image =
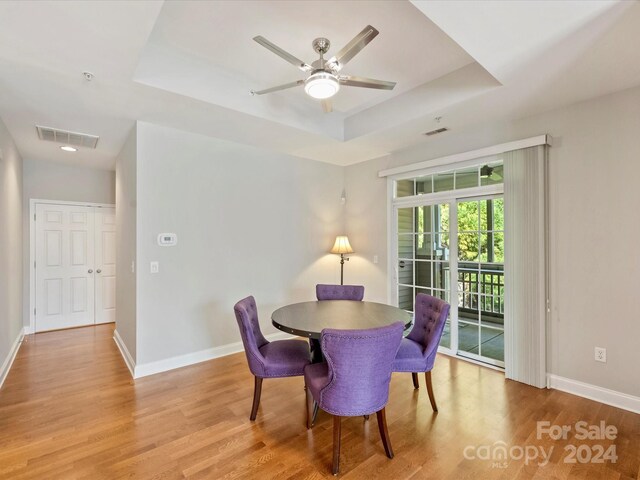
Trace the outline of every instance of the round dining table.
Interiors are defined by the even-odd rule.
[[[397,307],[379,303],[364,301],[338,300],[324,300],[298,303],[284,306],[274,311],[271,316],[273,325],[280,330],[298,336],[309,338],[310,342],[312,362],[317,362],[322,360],[319,341],[322,330],[326,328],[351,330],[352,329],[365,329],[385,326],[400,321],[408,328],[412,322],[412,314]]]

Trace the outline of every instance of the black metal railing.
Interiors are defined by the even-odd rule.
[[[468,318],[477,318],[479,311],[484,320],[502,324],[504,317],[504,265],[495,263],[487,264],[480,264],[468,262],[459,262],[458,267],[458,311]]]

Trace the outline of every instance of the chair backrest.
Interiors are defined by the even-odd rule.
[[[381,410],[387,403],[393,362],[401,342],[404,325],[400,321],[388,326],[373,329],[353,330],[324,329],[321,334],[321,347],[328,365],[330,382],[320,392],[319,405],[322,409],[335,415],[346,416],[356,416],[369,414]]]
[[[418,293],[415,299],[415,319],[413,328],[407,337],[423,346],[423,356],[428,357],[435,354],[440,341],[450,307],[448,303],[438,298],[426,294]]]
[[[317,300],[321,301],[326,300],[349,300],[362,301],[364,296],[364,286],[358,285],[336,285],[318,284],[316,287],[316,292]]]
[[[256,304],[253,296],[249,296],[241,300],[235,304],[234,310],[240,331],[243,344],[250,370],[255,375],[260,376],[264,375],[263,356],[258,349],[268,343],[260,329]]]

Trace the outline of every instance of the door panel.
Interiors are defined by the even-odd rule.
[[[96,243],[96,323],[104,323],[115,322],[115,293],[116,271],[115,267],[116,259],[116,250],[115,245],[116,241],[115,228],[115,209],[111,208],[96,208],[95,219],[96,217],[96,227],[95,231]]]
[[[94,275],[88,271],[93,270],[94,244],[93,235],[94,227],[92,207],[61,205],[36,204],[36,211],[35,252],[36,250],[35,293],[36,303],[35,332],[86,325],[94,323]]]

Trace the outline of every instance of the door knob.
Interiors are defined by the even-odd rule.
[[[101,269],[97,269],[96,271],[99,275],[101,273]]]
[[[93,271],[94,270],[90,269],[88,271],[89,274],[93,273]]]

